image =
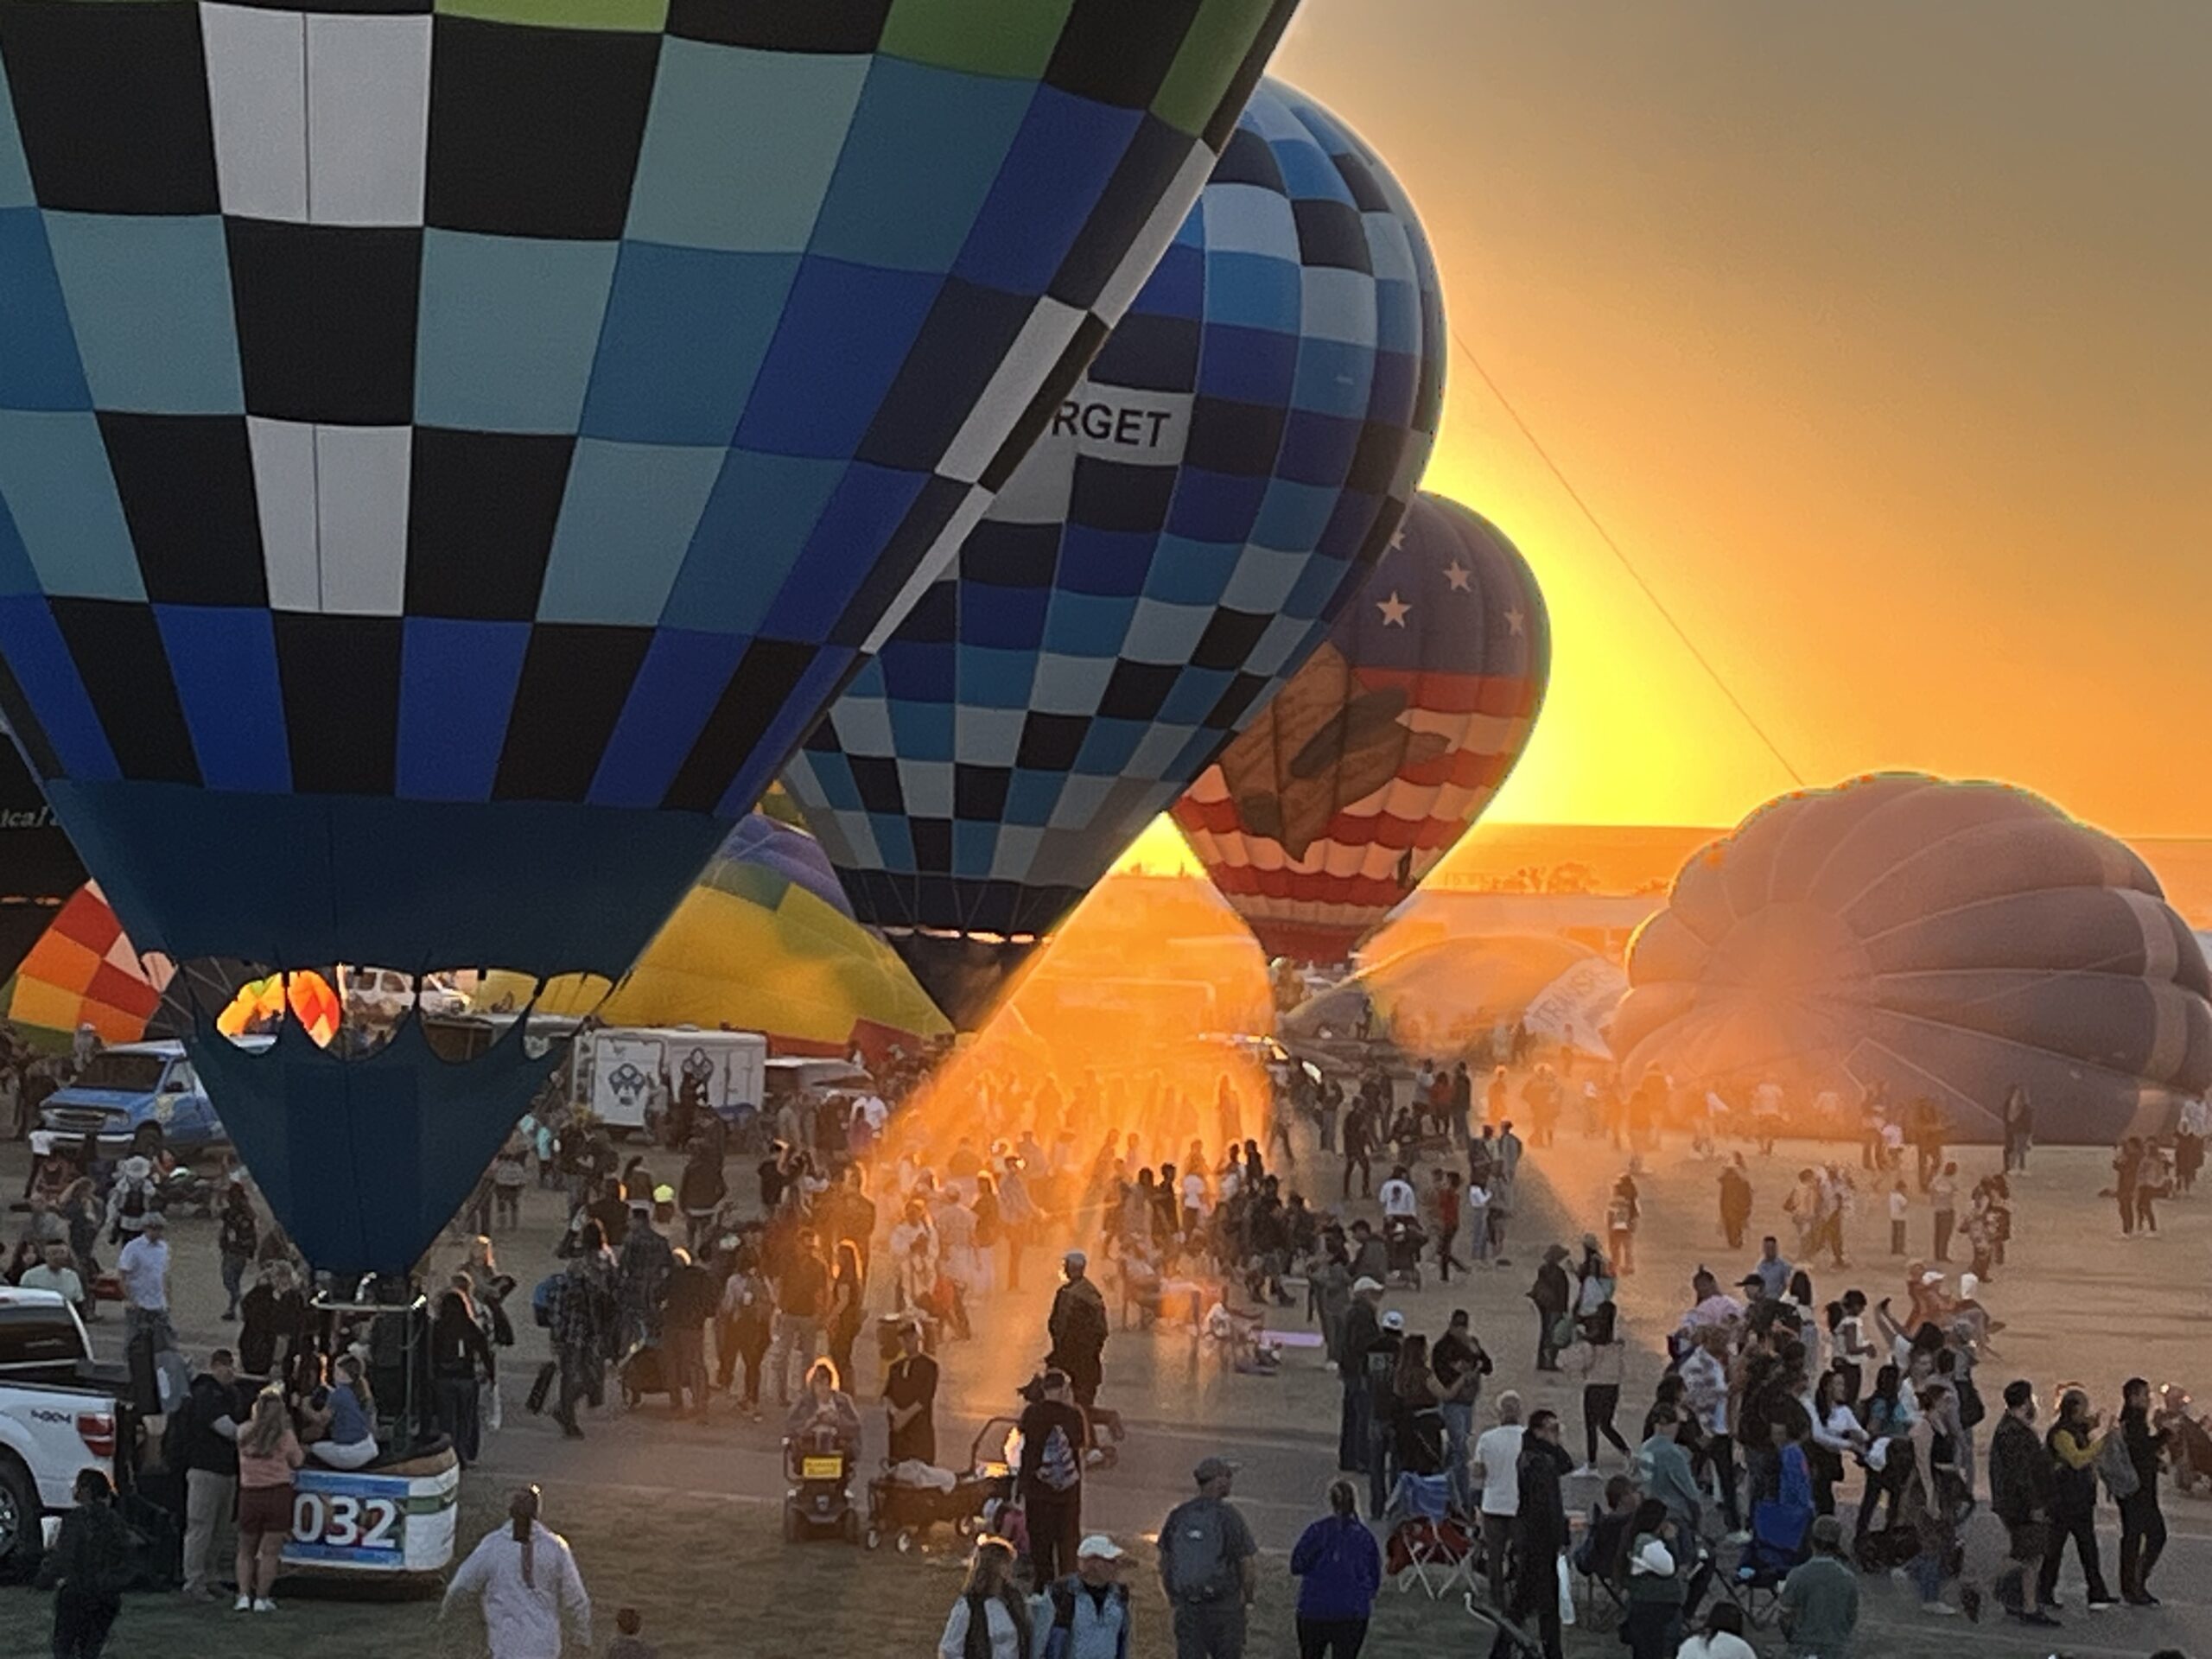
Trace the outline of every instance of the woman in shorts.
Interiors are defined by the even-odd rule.
[[[247,1425],[238,1436],[238,1483],[236,1570],[238,1590],[233,1610],[270,1613],[276,1610],[270,1592],[278,1572],[282,1549],[292,1529],[294,1475],[304,1459],[281,1391],[272,1385],[257,1395]]]

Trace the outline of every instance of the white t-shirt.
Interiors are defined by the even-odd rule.
[[[1903,1222],[1908,1218],[1909,1210],[1908,1196],[1903,1192],[1893,1190],[1889,1197],[1889,1208],[1890,1218],[1894,1222]]]
[[[1417,1212],[1417,1198],[1411,1183],[1394,1177],[1382,1184],[1378,1195],[1383,1215],[1387,1217],[1413,1217]]]
[[[1475,1457],[1484,1468],[1484,1483],[1481,1492],[1481,1510],[1486,1515],[1516,1516],[1519,1504],[1517,1461],[1522,1447],[1523,1425],[1498,1425],[1484,1432],[1476,1441]]]
[[[1205,1207],[1205,1179],[1201,1174],[1192,1172],[1183,1176],[1180,1180],[1181,1194],[1181,1207],[1186,1211],[1203,1212]]]
[[[167,1282],[171,1251],[166,1239],[157,1242],[141,1234],[124,1245],[118,1258],[117,1269],[128,1306],[146,1310],[166,1312],[168,1307]]]

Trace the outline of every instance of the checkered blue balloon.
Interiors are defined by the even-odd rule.
[[[959,552],[955,571],[932,587],[810,735],[785,777],[863,918],[885,931],[957,1023],[979,1020],[1007,975],[1312,651],[1395,528],[1426,461],[1440,408],[1445,337],[1439,290],[1427,242],[1402,192],[1373,153],[1326,110],[1273,80],[1254,95],[1199,200],[1124,319]]]
[[[0,709],[133,938],[174,956],[619,972],[871,647],[944,565],[1151,270],[1205,181],[1295,0],[0,0]]]

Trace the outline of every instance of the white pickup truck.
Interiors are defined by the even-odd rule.
[[[86,1332],[73,1309],[55,1292],[0,1287],[0,1578],[13,1578],[35,1560],[42,1548],[41,1519],[69,1510],[75,1478],[86,1467],[97,1467],[127,1485],[130,1471],[117,1467],[118,1447],[136,1446],[139,1421],[128,1403],[128,1376],[123,1366],[96,1363]]]

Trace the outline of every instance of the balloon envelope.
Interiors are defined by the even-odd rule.
[[[1923,1096],[1944,1107],[1956,1137],[1993,1139],[2012,1088],[2028,1090],[2042,1141],[2107,1142],[2140,1125],[2158,1131],[2179,1099],[2212,1086],[2212,980],[2193,936],[2164,901],[2157,880],[2132,850],[2024,790],[1913,775],[1882,775],[1777,800],[1684,865],[1664,908],[1637,931],[1628,960],[1630,988],[1616,1015],[1612,1041],[1630,1076],[1656,1067],[1677,1081],[1752,1086],[1770,1077],[1799,1090],[1884,1085],[1897,1109]]]
[[[854,920],[834,874],[810,836],[755,813],[744,820],[624,980],[603,1001],[564,984],[546,988],[537,1007],[545,1014],[595,1015],[608,1026],[724,1027],[763,1033],[774,1052],[846,1055],[858,1049],[874,1063],[896,1046],[911,1054],[949,1028],[891,949]],[[480,988],[475,1007],[505,1011],[528,1004],[532,986],[519,976],[494,974]]]
[[[1020,963],[1310,651],[1389,537],[1426,460],[1440,410],[1445,339],[1433,262],[1412,208],[1378,159],[1327,111],[1291,88],[1269,81],[1253,97],[1200,200],[1124,319],[958,556],[813,733],[785,775],[864,920],[883,930],[956,1024],[976,1025]]]
[[[291,6],[0,5],[0,709],[134,940],[177,958],[620,973],[880,632],[950,554],[1174,233],[1290,10],[1288,0],[1013,7],[991,0],[803,5],[631,0],[437,5],[307,0]],[[548,1064],[500,1044],[459,1088],[401,1040],[340,1077],[319,1050],[282,1035],[257,1077],[236,1052],[202,1064],[226,1121],[303,1251],[330,1268],[404,1268],[459,1202]]]
[[[1533,574],[1516,548],[1490,522],[1457,504],[1425,492],[1417,497],[1388,550],[1323,645],[1175,805],[1175,818],[1197,856],[1270,954],[1312,962],[1339,961],[1439,861],[1494,797],[1527,744],[1544,694],[1549,667],[1548,617]]]

